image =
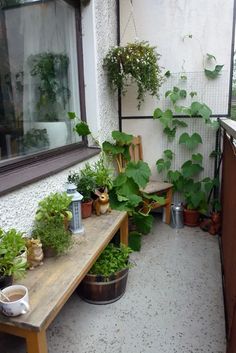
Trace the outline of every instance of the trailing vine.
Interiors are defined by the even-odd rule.
[[[138,108],[139,110],[144,99],[145,93],[158,97],[158,91],[163,81],[163,77],[161,73],[161,69],[158,63],[160,56],[156,51],[156,47],[150,46],[148,42],[143,41],[141,42],[129,43],[125,46],[117,46],[110,49],[110,50],[104,59],[104,67],[107,71],[108,79],[111,88],[116,90],[120,89],[122,94],[125,95],[127,91],[127,87],[135,81],[137,85],[137,92]]]

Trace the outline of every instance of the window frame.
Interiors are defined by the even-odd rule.
[[[87,139],[83,137],[81,142],[75,143],[57,148],[39,152],[28,156],[21,156],[0,162],[0,196],[22,186],[43,178],[78,163],[99,153],[101,149],[97,148],[89,148]],[[81,13],[81,3],[79,0],[76,4],[73,0],[62,0],[74,7],[75,11],[77,59],[78,65],[79,94],[81,119],[86,122],[85,92],[83,56],[82,34]],[[27,6],[34,5],[33,4],[24,4]],[[57,165],[59,161],[61,165]]]

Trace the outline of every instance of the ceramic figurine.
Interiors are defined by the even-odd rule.
[[[42,245],[41,241],[38,239],[30,238],[32,239],[28,239],[26,243],[27,249],[27,261],[29,265],[29,269],[31,270],[38,266],[42,265],[43,263],[42,261],[44,256],[43,254]]]
[[[104,214],[108,212],[111,212],[111,210],[109,202],[109,196],[106,188],[104,191],[105,192],[100,192],[100,191],[96,189],[95,192],[95,193],[98,197],[95,201],[94,199],[93,205],[96,215],[98,216],[102,214]]]

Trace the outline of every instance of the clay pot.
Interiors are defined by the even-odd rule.
[[[81,206],[82,218],[84,219],[90,217],[92,213],[92,208],[93,200],[89,200],[91,201],[83,202],[82,202]]]
[[[116,301],[122,297],[125,292],[128,274],[128,270],[127,268],[113,274],[110,277],[106,278],[102,276],[87,274],[79,286],[77,290],[80,297],[87,302],[94,304],[107,304],[112,303]]]
[[[199,221],[200,213],[196,210],[191,210],[184,208],[184,224],[191,227],[194,227],[199,225]]]

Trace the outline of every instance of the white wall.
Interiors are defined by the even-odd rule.
[[[91,0],[89,5],[82,9],[83,36],[85,75],[86,102],[88,121],[92,131],[102,141],[106,139],[112,130],[118,128],[118,121],[116,101],[115,97],[106,89],[107,85],[106,78],[102,68],[102,63],[103,57],[110,46],[116,44],[116,23],[115,0],[108,1],[102,0]],[[52,192],[63,191],[68,174],[70,170],[79,170],[85,163],[81,163],[61,172],[25,187],[23,187],[0,198],[0,227],[7,229],[14,227],[22,231],[30,232],[33,222],[35,213],[39,200]],[[94,157],[88,161],[93,162],[98,159]]]
[[[133,7],[129,0],[120,0],[121,16],[121,44],[124,45],[128,42],[132,42],[136,39],[149,41],[150,44],[157,47],[157,52],[161,55],[160,64],[163,68],[163,74],[169,69],[172,75],[165,82],[160,90],[160,100],[147,96],[140,110],[137,110],[136,89],[132,86],[122,101],[122,116],[152,116],[156,106],[165,109],[169,106],[164,98],[164,93],[175,86],[185,89],[189,92],[198,91],[198,96],[193,99],[208,104],[215,114],[228,114],[228,102],[230,70],[233,11],[233,0],[179,0],[145,0],[132,0]],[[183,152],[183,148],[174,143],[168,143],[166,136],[163,136],[161,124],[154,120],[122,120],[123,131],[143,136],[144,160],[148,162],[152,170],[153,177],[157,177],[155,163],[157,159],[161,158],[164,149],[169,148],[176,152],[175,168],[179,168],[184,158],[188,158]],[[212,176],[213,170],[213,164],[208,158],[209,153],[214,149],[215,139],[214,131],[197,120],[190,119],[191,125],[188,130],[189,132],[195,129],[202,135],[204,149],[200,147],[206,158],[204,175]],[[220,77],[212,81],[207,79],[203,71],[203,60],[206,53],[213,54],[217,59],[217,64],[225,64]],[[191,98],[180,103],[187,106],[191,103]],[[186,81],[181,80],[182,73],[188,77]],[[192,38],[187,37],[192,34]]]

